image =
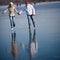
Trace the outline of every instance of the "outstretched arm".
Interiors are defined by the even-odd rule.
[[[20,11],[19,14],[22,14],[23,11]]]
[[[15,8],[16,13],[19,15],[19,11]]]
[[[19,13],[20,15],[24,12],[26,11],[25,6],[24,9],[22,9]]]
[[[8,9],[7,7],[3,12],[3,13],[7,13]]]

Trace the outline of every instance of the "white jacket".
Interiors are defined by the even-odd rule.
[[[30,4],[29,3],[26,7],[25,5],[25,9],[22,11],[20,11],[20,15],[23,11],[27,11],[26,12],[27,15],[31,15],[34,14],[35,16],[35,11],[34,7]]]

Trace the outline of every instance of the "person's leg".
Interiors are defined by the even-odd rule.
[[[36,39],[36,29],[34,29],[33,34],[33,41],[37,40]]]
[[[12,19],[13,27],[15,27],[15,16],[13,16]]]
[[[32,41],[32,36],[31,29],[29,29],[29,49]]]
[[[30,25],[29,16],[27,15],[28,22],[29,28],[30,30]]]
[[[9,16],[11,28],[13,28],[12,19],[12,18],[13,17]]]
[[[34,27],[35,27],[35,23],[32,15],[30,16]]]

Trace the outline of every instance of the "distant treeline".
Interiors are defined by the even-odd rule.
[[[8,5],[10,3],[8,2],[12,2],[11,1],[15,3],[24,4],[25,0],[0,0],[0,5]],[[60,0],[27,0],[31,3],[35,3],[34,4],[38,2],[47,2],[56,1],[60,1]]]

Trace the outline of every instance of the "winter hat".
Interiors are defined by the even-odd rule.
[[[28,4],[28,0],[25,0],[25,4]]]

